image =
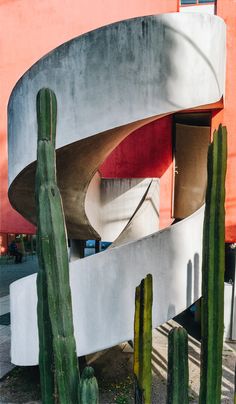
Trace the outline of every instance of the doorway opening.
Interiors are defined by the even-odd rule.
[[[181,113],[174,116],[173,144],[174,166],[174,180],[172,216],[177,220],[183,219],[192,214],[204,204],[207,179],[207,154],[210,141],[211,123],[211,113],[207,112],[200,112],[198,113]]]

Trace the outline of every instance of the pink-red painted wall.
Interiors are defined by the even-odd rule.
[[[28,233],[34,232],[34,228],[12,209],[8,201],[7,194],[8,185],[7,176],[7,103],[12,89],[16,82],[29,67],[45,54],[62,43],[72,38],[88,31],[113,22],[137,16],[177,11],[178,0],[68,0],[42,0],[38,1],[26,0],[0,0],[1,54],[0,65],[0,144],[1,148],[0,171],[0,207],[1,211],[0,220],[0,232]]]
[[[109,156],[100,168],[101,176],[108,178],[137,178],[156,177],[160,178],[160,228],[168,226],[172,221],[171,217],[172,183],[173,168],[172,161],[172,117],[169,116],[153,122],[135,131],[116,148]]]
[[[8,185],[7,180],[7,103],[12,89],[16,82],[29,67],[47,52],[64,42],[78,35],[106,24],[123,19],[137,16],[167,12],[173,12],[178,10],[178,0],[112,0],[86,0],[68,0],[64,2],[60,0],[42,0],[38,2],[30,0],[0,0],[1,51],[0,70],[0,148],[1,152],[0,165],[0,232],[10,232],[21,233],[34,232],[34,228],[12,209],[8,201],[7,194]],[[220,121],[227,125],[229,135],[228,140],[229,155],[226,188],[226,242],[236,242],[236,117],[236,96],[236,49],[235,45],[236,31],[236,2],[231,0],[217,0],[217,14],[225,20],[227,27],[227,69],[225,107],[223,111],[213,116],[213,129]],[[172,175],[171,177],[171,164],[161,177],[161,204],[162,226],[167,225],[170,217],[171,201],[170,194]],[[142,172],[141,168],[151,176],[156,175],[158,164],[152,162],[144,169],[144,163],[137,171]],[[153,133],[159,133],[153,142],[158,142],[157,138],[162,136],[163,120],[158,130],[158,125],[152,128]],[[122,144],[129,161],[128,148],[128,142],[132,142],[131,137]],[[130,152],[132,159],[134,154],[132,147]],[[115,156],[119,156],[119,150],[116,150]],[[141,132],[139,132],[133,136],[141,136]],[[146,130],[144,138],[148,137]],[[152,153],[151,149],[146,153]],[[139,157],[141,152],[137,151]],[[108,170],[104,164],[104,169]]]
[[[227,126],[228,134],[228,160],[226,182],[226,242],[236,242],[236,1],[228,0],[217,0],[217,14],[225,21],[227,28],[227,53],[226,76],[226,92],[224,102],[224,110],[214,114],[212,128],[215,129],[220,122]]]

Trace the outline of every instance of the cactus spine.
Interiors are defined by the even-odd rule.
[[[43,388],[43,403],[52,403],[52,357],[55,365],[55,380],[60,404],[79,404],[78,390],[79,376],[73,327],[70,286],[69,281],[69,270],[66,235],[64,217],[61,198],[56,181],[55,150],[56,122],[56,95],[49,89],[41,89],[37,96],[38,141],[37,154],[36,187],[36,196],[39,256],[40,270],[38,278],[38,322],[40,341],[40,369],[42,374]],[[50,380],[47,385],[47,374]],[[44,353],[46,349],[46,359]]]
[[[87,366],[83,371],[81,376],[80,385],[80,393],[79,391],[81,404],[99,404],[99,393],[97,381],[95,376],[94,375],[94,371],[92,367]]]
[[[152,306],[153,298],[152,279],[152,275],[148,274],[145,279],[142,280],[140,285],[136,288],[135,301],[135,310],[134,333],[134,364],[135,386],[135,404],[151,404],[151,391],[152,377],[151,362],[152,340]]]
[[[168,339],[168,369],[167,392],[167,404],[189,404],[188,393],[188,382],[189,378],[188,363],[188,335],[185,329],[181,327],[175,327],[169,332]]]
[[[222,357],[223,337],[224,286],[225,246],[225,211],[224,207],[225,193],[225,181],[227,157],[227,133],[226,128],[220,125],[218,131],[214,131],[213,143],[209,146],[208,157],[208,179],[206,195],[206,202],[204,222],[203,241],[202,284],[202,337],[201,360],[201,369],[200,404],[219,404],[221,400]]]

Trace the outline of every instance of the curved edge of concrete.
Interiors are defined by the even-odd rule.
[[[140,239],[105,251],[96,255],[70,262],[70,280],[72,297],[74,328],[78,356],[89,354],[115,345],[119,343],[133,338],[134,297],[136,287],[147,273],[151,273],[153,277],[154,294],[153,311],[153,328],[172,318],[198,299],[201,294],[201,283],[202,231],[204,211],[204,206],[188,218],[179,223]],[[22,366],[29,366],[38,364],[37,294],[36,287],[36,275],[32,275],[12,283],[10,287],[12,332],[11,357],[13,363]]]

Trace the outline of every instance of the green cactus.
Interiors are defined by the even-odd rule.
[[[175,327],[169,332],[168,339],[168,369],[167,392],[167,404],[189,404],[188,391],[189,372],[188,369],[188,335],[185,329],[181,327]]]
[[[206,195],[206,202],[204,222],[203,243],[202,282],[202,336],[201,359],[201,380],[199,404],[220,404],[221,400],[222,357],[224,321],[224,281],[225,259],[225,211],[224,207],[225,193],[225,181],[227,158],[227,133],[226,128],[220,125],[218,131],[214,132],[213,143],[209,146],[208,157],[208,179]]]
[[[72,314],[67,245],[64,216],[60,194],[56,181],[55,150],[56,122],[56,95],[49,89],[41,89],[37,96],[38,141],[37,154],[36,186],[35,191],[36,195],[39,259],[40,269],[37,282],[38,292],[38,323],[40,343],[40,370],[41,374],[43,403],[52,403],[56,397],[52,397],[53,385],[53,362],[55,367],[55,382],[60,404],[76,404],[80,401],[78,395],[79,374],[74,335]]]
[[[134,339],[134,364],[135,386],[135,404],[151,404],[151,398],[152,373],[151,364],[152,340],[152,306],[153,298],[152,279],[152,275],[148,274],[145,279],[142,280],[140,285],[136,288],[135,301]]]
[[[87,366],[83,371],[81,376],[80,385],[80,392],[79,390],[81,404],[99,404],[99,393],[97,381],[95,376],[94,375],[94,371],[92,367]]]
[[[42,404],[52,404],[55,402],[54,398],[56,390],[54,379],[54,362],[52,340],[52,334],[51,323],[49,315],[46,274],[43,268],[43,260],[41,256],[41,249],[39,244],[37,241],[37,248],[39,265],[39,269],[37,277],[37,292],[38,296],[37,313],[38,320],[39,342],[39,360],[40,378],[41,384]]]

